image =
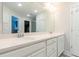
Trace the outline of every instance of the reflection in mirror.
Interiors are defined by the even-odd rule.
[[[28,33],[30,28],[28,27],[30,27],[29,24],[30,26],[30,21],[26,21],[25,19],[24,24],[24,30],[25,34],[27,31]]]
[[[42,3],[32,2],[19,2],[21,3],[17,2],[4,2],[3,5],[3,33],[21,33],[36,32],[53,32],[54,30],[54,13],[51,12],[45,8],[45,3],[40,2]]]
[[[19,26],[18,22],[18,18],[14,16],[10,17],[12,18],[11,21],[12,25],[11,23],[12,26],[11,27],[12,31],[11,29],[12,33],[17,33],[19,29],[18,28],[18,24]]]

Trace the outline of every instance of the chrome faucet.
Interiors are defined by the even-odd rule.
[[[24,36],[23,32],[22,34],[21,32],[20,35],[19,33],[17,37],[19,38]]]

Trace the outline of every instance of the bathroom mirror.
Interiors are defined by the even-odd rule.
[[[54,25],[55,21],[54,23],[55,17],[54,16],[54,12],[50,12],[47,8],[46,10],[45,3],[41,2],[37,3],[39,2],[3,2],[3,33],[22,33],[37,32],[53,32],[54,30],[55,25],[54,27]]]

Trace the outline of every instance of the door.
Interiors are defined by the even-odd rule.
[[[72,54],[76,56],[79,56],[79,7],[75,7],[72,9],[71,18],[71,47],[72,45],[71,50]]]
[[[29,21],[24,21],[24,32],[29,32],[30,28],[29,30],[29,23],[30,25]]]

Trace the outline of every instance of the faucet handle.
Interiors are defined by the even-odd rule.
[[[18,37],[23,37],[25,35],[23,33],[19,33],[17,37],[20,38]]]

